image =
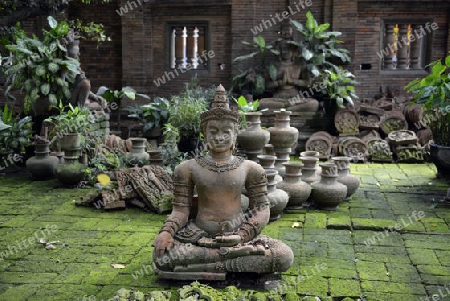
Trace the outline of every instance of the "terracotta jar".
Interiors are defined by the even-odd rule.
[[[284,177],[285,171],[285,166],[282,164],[285,162],[289,162],[290,159],[289,156],[292,150],[292,148],[298,140],[299,133],[297,128],[290,126],[290,117],[291,111],[287,111],[284,109],[275,112],[275,123],[274,127],[270,127],[268,130],[270,133],[270,139],[269,143],[273,145],[277,158],[275,165],[275,168],[283,178]]]
[[[147,151],[148,155],[149,153],[149,158],[150,164],[156,165],[163,166],[163,161],[162,150],[160,149],[152,149]]]
[[[259,164],[267,171],[275,168],[274,164],[276,160],[277,157],[272,155],[258,155],[257,157],[259,161]],[[284,179],[277,173],[275,176],[275,180],[278,182],[280,182]]]
[[[316,162],[320,161],[318,157],[306,156],[300,156],[301,161],[304,165],[302,168],[302,178],[301,176],[302,181],[306,182],[306,183],[310,184],[319,180],[320,176],[318,175],[319,169]]]
[[[347,188],[343,183],[337,182],[338,172],[337,165],[334,163],[321,163],[320,166],[322,170],[320,174],[320,180],[311,184],[312,190],[311,194],[315,204],[321,209],[330,210],[337,210],[340,203],[346,198],[347,192]]]
[[[266,144],[264,147],[264,154],[267,155],[275,156],[276,158],[275,149],[274,151],[274,146],[271,144]]]
[[[337,181],[347,186],[347,194],[344,200],[347,201],[351,200],[352,195],[354,194],[360,185],[360,179],[355,176],[350,174],[350,164],[351,158],[344,156],[339,156],[337,157],[332,157],[332,161],[337,165],[338,171],[338,176]]]
[[[267,169],[266,173],[268,181],[267,190],[268,188],[268,194],[267,196],[270,202],[270,216],[269,221],[275,221],[279,219],[289,200],[289,196],[287,192],[281,189],[277,189],[277,182],[274,177],[279,173],[274,169]]]
[[[146,152],[146,147],[145,143],[147,142],[146,138],[128,138],[131,142],[131,146],[132,148],[130,152],[127,152],[125,156],[127,164],[131,166],[142,166],[147,164],[149,160],[150,155]]]
[[[263,114],[260,112],[245,112],[246,122],[246,128],[240,132],[237,136],[237,142],[249,160],[257,162],[257,156],[263,153],[264,146],[269,142],[270,136],[270,132],[261,128],[261,123],[260,116]]]
[[[301,179],[302,175],[301,170],[304,164],[297,162],[284,162],[283,164],[286,170],[285,175],[283,181],[277,184],[277,187],[287,192],[289,196],[289,200],[286,209],[298,209],[302,208],[303,203],[308,199],[311,193],[311,186],[303,181]]]
[[[81,145],[81,138],[79,134],[80,133],[67,133],[60,137],[59,141],[61,149],[62,150],[64,151],[67,150],[79,149]]]
[[[66,150],[64,157],[64,164],[57,164],[54,170],[54,174],[58,181],[65,185],[75,185],[84,179],[85,174],[86,166],[78,161],[79,156],[78,155],[79,150]]]
[[[59,159],[55,156],[50,156],[49,145],[48,141],[44,143],[37,143],[33,146],[35,146],[35,156],[29,158],[26,162],[26,167],[31,173],[34,179],[38,180],[42,180],[50,178],[54,176],[53,172],[56,166],[59,163]]]
[[[303,157],[317,157],[318,159],[319,155],[319,152],[317,151],[304,151],[300,153],[300,156]]]

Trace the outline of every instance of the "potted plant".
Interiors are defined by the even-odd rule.
[[[161,152],[163,160],[163,164],[167,167],[169,173],[172,174],[176,166],[180,164],[186,157],[187,153],[181,153],[178,148],[178,143],[180,140],[180,136],[178,128],[175,127],[169,123],[166,123],[162,128],[163,132],[164,140],[161,146]]]
[[[140,96],[150,100],[150,98],[148,95],[136,92],[136,90],[129,86],[122,87],[122,90],[115,90],[108,88],[105,86],[100,86],[96,94],[104,98],[109,104],[114,103],[117,110],[117,131],[120,131],[121,110],[122,100],[125,96],[126,97],[132,100],[135,100],[136,96]]]
[[[54,137],[51,140],[52,143],[58,140],[61,150],[72,150],[81,148],[82,133],[85,131],[89,131],[88,127],[91,123],[90,116],[90,112],[88,108],[80,108],[77,106],[73,107],[70,103],[65,107],[61,101],[58,107],[59,111],[59,115],[53,115],[43,121],[54,124],[50,135]]]
[[[239,106],[238,112],[240,113],[242,122],[241,129],[237,136],[237,142],[239,146],[247,156],[248,159],[258,162],[257,156],[262,154],[264,146],[270,141],[270,133],[265,129],[261,129],[261,118],[262,112],[258,111],[259,101],[248,102],[244,96],[240,96],[239,98],[234,100]]]
[[[359,83],[353,79],[356,77],[349,71],[340,67],[334,70],[324,70],[321,75],[322,81],[321,87],[324,89],[322,91],[327,94],[330,99],[334,99],[336,104],[340,108],[344,108],[344,101],[353,107],[353,99],[359,98],[356,94],[354,85]]]
[[[343,42],[337,38],[343,33],[335,31],[328,31],[330,23],[318,24],[311,12],[306,12],[306,21],[304,25],[295,20],[291,19],[290,22],[297,31],[301,33],[302,37],[301,41],[288,41],[288,43],[295,46],[301,58],[305,60],[308,69],[314,77],[318,77],[323,70],[333,70],[337,72],[339,67],[335,64],[336,60],[340,60],[340,63],[345,63],[350,62],[349,51],[343,48],[337,46]]]
[[[169,115],[168,122],[174,127],[178,128],[179,134],[178,148],[182,152],[187,152],[192,151],[198,147],[200,142],[201,122],[200,114],[206,111],[208,107],[208,102],[203,98],[193,98],[187,93],[183,93],[180,95],[176,95],[171,98],[171,104],[169,108]]]
[[[43,36],[42,41],[35,36],[32,38],[27,37],[24,31],[20,31],[15,37],[14,44],[6,45],[6,49],[10,51],[11,55],[2,59],[2,66],[6,79],[5,83],[7,87],[5,95],[11,99],[15,100],[15,97],[10,92],[16,90],[24,91],[23,102],[23,110],[25,114],[29,114],[34,108],[36,110],[35,114],[40,115],[48,112],[49,106],[56,106],[59,100],[70,98],[71,94],[69,87],[74,82],[76,77],[80,72],[78,60],[68,56],[65,39],[69,31],[69,24],[65,21],[57,22],[53,17],[49,16],[48,21],[51,30],[43,30]],[[38,105],[34,105],[38,100],[43,103]]]
[[[233,80],[232,90],[249,91],[247,92],[253,95],[260,96],[265,92],[266,86],[266,74],[268,71],[272,80],[274,80],[277,72],[275,66],[271,64],[267,72],[266,67],[265,58],[267,50],[274,54],[279,56],[279,51],[275,49],[273,45],[266,43],[265,39],[261,36],[253,37],[253,43],[242,41],[243,44],[250,46],[256,49],[256,50],[248,54],[242,56],[236,57],[233,61],[237,62],[247,60],[259,56],[260,61],[258,65],[242,72],[234,77]]]
[[[432,162],[437,166],[438,176],[450,176],[450,76],[450,54],[444,59],[436,60],[430,64],[431,70],[430,74],[421,79],[417,78],[406,85],[405,89],[409,92],[413,93],[413,99],[409,105],[421,104],[424,111],[424,117],[422,121],[425,125],[429,127],[433,136],[433,140],[430,144],[430,155]]]
[[[154,97],[153,102],[143,105],[128,106],[124,109],[130,113],[128,117],[136,119],[143,125],[143,136],[147,138],[156,138],[161,136],[161,128],[167,121],[169,117],[169,112],[170,102],[166,98],[158,97]]]
[[[27,116],[21,119],[18,119],[13,116],[13,111],[6,106],[5,106],[0,114],[0,172],[7,170],[15,170],[16,165],[22,158],[21,154],[27,146],[31,145],[31,117]]]

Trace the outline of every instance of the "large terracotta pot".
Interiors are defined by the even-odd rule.
[[[337,165],[338,171],[338,176],[337,181],[347,186],[347,194],[344,200],[347,201],[351,200],[352,195],[354,194],[360,185],[360,179],[355,176],[350,174],[350,164],[351,158],[344,156],[339,156],[337,157],[332,157],[332,161]]]
[[[269,221],[275,221],[279,219],[289,200],[289,196],[287,192],[281,189],[277,189],[277,182],[274,177],[279,173],[274,169],[267,169],[266,173],[268,181],[267,190],[268,188],[268,194],[267,196],[269,200],[270,204],[270,216]]]
[[[318,151],[304,151],[300,153],[300,156],[303,157],[316,157],[318,158],[320,154]]]
[[[131,142],[132,146],[131,152],[127,152],[125,156],[127,164],[131,166],[142,166],[147,164],[149,160],[150,155],[146,152],[146,147],[145,143],[147,142],[147,138],[129,138]]]
[[[304,165],[302,168],[302,178],[301,176],[302,181],[306,182],[306,183],[310,184],[319,180],[320,178],[318,174],[318,168],[317,163],[320,159],[318,157],[306,156],[300,156],[301,161]]]
[[[54,176],[53,172],[56,166],[59,162],[59,159],[55,156],[50,156],[49,146],[49,142],[44,142],[46,143],[41,143],[35,144],[35,156],[29,158],[26,162],[26,167],[31,173],[34,179],[39,180],[44,180],[50,178]]]
[[[283,164],[286,169],[285,175],[283,181],[277,184],[277,187],[287,192],[289,196],[289,200],[286,209],[298,209],[302,208],[303,204],[309,197],[311,193],[311,186],[301,180],[302,175],[301,170],[304,164],[297,162],[284,162]]]
[[[292,148],[298,140],[299,133],[297,128],[290,126],[290,117],[291,111],[286,111],[284,108],[279,111],[275,111],[275,123],[274,127],[270,127],[268,130],[270,133],[270,139],[269,143],[273,145],[274,147],[277,158],[275,168],[283,178],[285,173],[285,166],[282,164],[290,160],[289,156],[292,150]]]
[[[245,112],[246,120],[246,128],[238,133],[237,138],[237,142],[246,155],[248,159],[253,161],[258,162],[257,156],[262,154],[265,146],[269,141],[270,137],[270,132],[261,128],[261,123],[260,116],[263,114],[260,112]]]
[[[273,155],[258,155],[257,157],[259,161],[259,164],[265,169],[266,173],[267,171],[275,168],[274,164],[276,160],[277,157]],[[280,182],[284,179],[277,173],[275,176],[275,181]]]
[[[274,147],[272,144],[266,144],[264,147],[264,154],[267,155],[275,156],[276,158],[276,155]]]
[[[450,175],[450,147],[438,145],[434,143],[430,143],[430,157],[432,161],[436,166],[438,175],[438,177],[449,177]]]
[[[160,149],[152,149],[147,151],[148,155],[149,153],[149,158],[150,164],[156,165],[163,166],[163,159],[162,150]]]
[[[311,194],[315,204],[321,209],[330,210],[337,210],[339,205],[345,198],[347,194],[347,188],[344,184],[337,182],[338,170],[336,164],[332,163],[321,163],[320,166],[322,170],[320,176],[320,180],[311,184],[312,190]]]
[[[144,132],[143,133],[143,137],[149,139],[156,139],[162,136],[162,130],[160,126],[156,126],[152,128],[151,129]]]
[[[72,186],[77,184],[84,179],[86,167],[85,165],[78,162],[78,150],[66,150],[64,157],[64,164],[57,164],[54,170],[54,174],[58,181],[65,185]]]

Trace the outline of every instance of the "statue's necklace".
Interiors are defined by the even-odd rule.
[[[230,159],[227,163],[220,164],[213,160],[208,156],[199,156],[195,158],[195,159],[198,164],[204,168],[218,173],[227,171],[232,170],[237,168],[241,165],[244,160],[244,158],[243,157],[235,156]]]

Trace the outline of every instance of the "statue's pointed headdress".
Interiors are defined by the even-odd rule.
[[[220,84],[217,88],[215,94],[214,99],[209,110],[201,114],[201,121],[202,129],[206,125],[207,121],[212,120],[219,120],[226,119],[231,121],[239,125],[240,123],[240,113],[230,110],[229,105],[229,101],[228,101],[224,87]]]

